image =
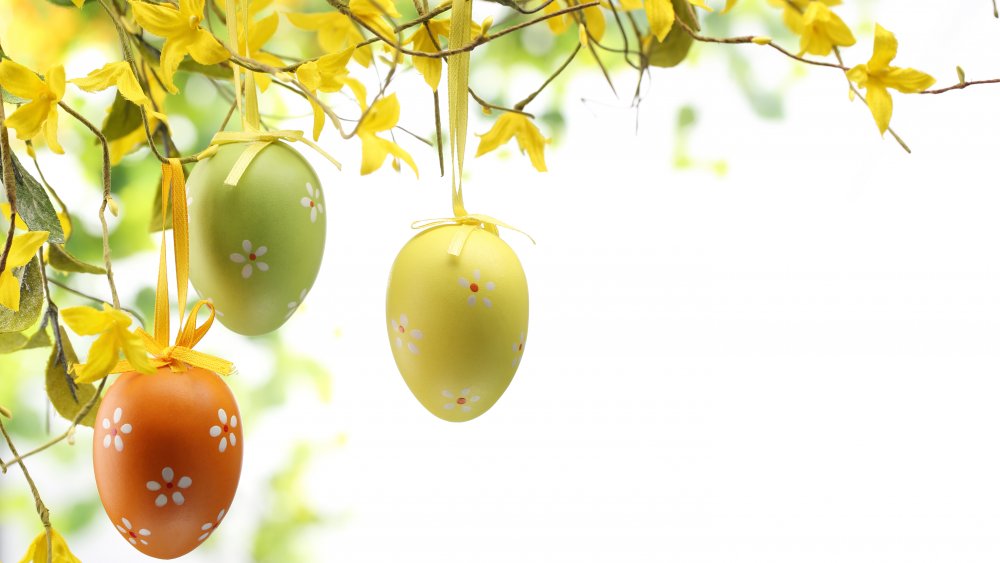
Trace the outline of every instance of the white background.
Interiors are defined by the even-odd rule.
[[[397,375],[384,335],[384,279],[414,220],[448,214],[448,183],[434,175],[435,157],[409,143],[423,170],[420,181],[387,171],[359,180],[356,146],[345,153],[345,175],[314,159],[324,178],[330,229],[323,272],[303,311],[283,329],[303,352],[323,359],[333,374],[333,400],[328,405],[299,389],[287,407],[247,436],[245,477],[230,516],[211,544],[186,561],[241,561],[254,522],[263,508],[262,480],[286,454],[291,439],[308,438],[322,451],[302,485],[334,522],[307,536],[322,562],[769,562],[996,562],[1000,557],[1000,354],[1000,190],[996,180],[1000,86],[984,86],[939,96],[897,96],[893,124],[915,151],[907,156],[891,139],[881,140],[865,106],[848,101],[844,79],[835,71],[811,70],[787,90],[786,120],[768,123],[754,116],[714,50],[746,49],[763,84],[786,83],[792,62],[763,47],[709,47],[698,66],[657,73],[642,106],[638,133],[627,99],[616,100],[592,70],[571,83],[566,101],[570,127],[547,153],[550,172],[539,176],[521,155],[470,159],[466,202],[471,211],[492,214],[533,234],[537,247],[515,233],[505,236],[524,262],[531,291],[531,326],[524,361],[508,392],[489,413],[467,424],[443,423],[422,409]],[[919,67],[950,85],[959,62],[973,79],[1000,77],[998,26],[987,1],[970,2],[868,2],[863,13],[843,10],[849,25],[873,13],[900,38],[899,65]],[[677,171],[672,164],[676,109],[694,103],[701,119],[690,142],[695,157],[728,160],[728,175]],[[84,561],[139,561],[102,517],[88,539],[74,547]],[[239,375],[253,382],[270,360],[219,326],[202,347],[241,358]],[[871,46],[870,26],[847,53],[849,63],[867,61]],[[529,92],[538,80],[526,72],[513,90]],[[631,76],[623,76],[619,91],[631,92]]]

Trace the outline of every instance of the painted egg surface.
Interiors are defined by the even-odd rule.
[[[277,329],[294,313],[314,283],[321,264],[326,234],[326,208],[319,180],[311,166],[296,150],[284,143],[276,142],[267,146],[254,158],[235,188],[225,186],[224,181],[247,144],[222,145],[214,156],[198,163],[193,169],[188,180],[190,195],[190,215],[191,281],[201,297],[212,300],[222,324],[235,332],[246,335],[260,335]]]
[[[466,232],[469,227],[449,225],[426,230],[413,238],[401,250],[392,267],[387,292],[387,333],[397,367],[412,392],[425,408],[442,419],[454,422],[471,420],[489,409],[508,387],[520,363],[528,328],[528,290],[524,271],[514,251],[496,235],[477,228],[470,232],[460,256],[449,255],[448,249],[456,233]]]
[[[96,419],[93,448],[95,477],[100,497],[106,512],[122,537],[145,555],[170,560],[187,553],[205,541],[221,523],[232,503],[241,473],[243,450],[242,423],[235,399],[220,375],[198,368],[175,374],[163,366],[154,376],[131,372],[121,375],[108,391],[101,403]]]

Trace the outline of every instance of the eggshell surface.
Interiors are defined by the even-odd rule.
[[[205,541],[222,522],[234,498],[241,472],[243,452],[242,420],[233,394],[219,375],[199,368],[176,374],[163,366],[152,376],[135,372],[123,373],[110,388],[101,402],[96,420],[93,447],[94,472],[100,497],[107,514],[124,540],[146,555],[163,559],[172,559],[187,553]]]
[[[446,224],[423,231],[408,242],[399,253],[392,267],[387,291],[386,324],[389,341],[397,367],[413,394],[427,410],[444,420],[458,422],[471,420],[492,407],[509,385],[521,361],[528,330],[528,289],[524,271],[514,251],[496,235],[479,228]],[[455,237],[468,234],[459,256],[450,255],[448,250]]]
[[[326,204],[317,174],[300,153],[286,143],[274,142],[263,149],[252,161],[235,187],[226,186],[224,181],[246,148],[246,144],[221,145],[217,153],[194,167],[187,182],[190,195],[190,279],[199,294],[214,304],[220,322],[233,331],[245,335],[260,335],[277,329],[295,312],[313,285],[321,265],[326,235]]]

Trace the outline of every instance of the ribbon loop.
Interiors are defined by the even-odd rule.
[[[478,228],[499,236],[498,227],[502,227],[524,235],[535,245],[535,240],[526,232],[509,224],[487,215],[479,214],[466,214],[456,217],[427,219],[414,221],[410,227],[414,229],[425,229],[447,225],[457,225],[465,227],[456,232],[449,246],[448,253],[454,256],[459,256],[472,232]]]
[[[212,156],[218,151],[218,147],[229,144],[248,143],[246,148],[237,160],[224,183],[234,189],[253,160],[260,152],[270,144],[278,141],[301,142],[310,147],[328,160],[340,171],[341,165],[337,160],[298,130],[286,130],[258,131],[254,130],[238,132],[224,131],[216,133],[210,143],[209,147],[196,156],[200,160]]]

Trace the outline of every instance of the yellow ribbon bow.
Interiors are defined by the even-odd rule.
[[[189,268],[189,254],[187,196],[183,170],[179,159],[173,158],[162,165],[161,201],[162,205],[162,231],[159,273],[156,293],[154,331],[153,336],[140,328],[135,331],[142,338],[145,349],[152,355],[151,362],[154,367],[168,366],[174,372],[185,371],[190,365],[225,375],[233,373],[233,363],[192,349],[207,333],[214,321],[216,313],[213,304],[203,299],[197,302],[185,321]],[[166,220],[171,190],[173,194],[172,214],[179,316],[182,326],[172,346],[169,342],[170,320],[166,244]],[[133,371],[133,366],[125,359],[119,362],[110,373]],[[197,325],[197,316],[202,307],[208,307],[209,316],[203,324]]]
[[[309,146],[324,157],[340,170],[341,164],[317,144],[304,135],[303,131],[293,130],[285,130],[263,131],[250,130],[250,131],[235,132],[225,131],[216,133],[206,149],[196,156],[200,160],[212,156],[217,152],[219,146],[238,143],[250,143],[237,160],[224,182],[228,187],[235,187],[255,157],[271,143],[281,140],[292,142],[301,142]]]
[[[459,225],[464,227],[454,235],[448,249],[448,253],[454,256],[460,256],[466,242],[473,231],[480,228],[497,235],[499,234],[497,227],[503,227],[526,236],[535,245],[535,240],[527,233],[511,225],[487,215],[479,214],[464,214],[464,215],[448,218],[427,219],[415,221],[410,225],[412,229],[424,229],[446,225]]]

